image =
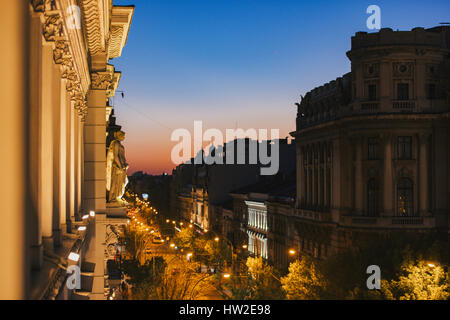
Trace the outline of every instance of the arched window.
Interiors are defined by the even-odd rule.
[[[368,181],[367,190],[367,210],[368,216],[378,216],[379,214],[379,189],[378,182],[374,179],[372,179]]]
[[[400,216],[413,216],[413,182],[407,178],[403,178],[398,181],[397,187],[397,214]]]

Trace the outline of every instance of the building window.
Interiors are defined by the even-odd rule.
[[[409,100],[409,84],[405,83],[398,83],[397,86],[397,100]]]
[[[399,216],[413,216],[413,183],[410,179],[406,178],[402,178],[398,183],[397,188],[397,208],[398,208],[397,212]]]
[[[411,159],[412,157],[412,137],[408,136],[409,137],[398,137],[398,158],[401,159]]]
[[[436,86],[437,85],[429,83],[431,84],[427,84],[426,89],[426,91],[427,99],[431,100],[436,99]]]
[[[369,138],[368,141],[368,159],[371,160],[375,160],[379,159],[379,142],[378,138]]]
[[[377,100],[377,86],[375,84],[372,84],[368,85],[368,99],[369,101],[373,101]]]
[[[368,201],[367,206],[367,210],[368,216],[378,216],[379,212],[379,189],[377,181],[375,179],[371,179],[368,183],[367,188],[367,197]]]

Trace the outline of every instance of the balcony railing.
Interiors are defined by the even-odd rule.
[[[361,104],[361,110],[378,110],[379,108],[379,103],[377,102],[364,102],[362,103]]]
[[[408,110],[416,108],[415,107],[415,101],[411,101],[405,100],[407,101],[398,100],[400,101],[393,101],[393,109],[404,109]]]
[[[355,226],[377,228],[375,227],[386,228],[431,228],[435,227],[435,217],[395,217],[383,216],[379,217],[357,216],[340,216],[339,223],[344,226]]]
[[[423,217],[397,217],[392,219],[392,224],[395,225],[423,225],[424,221]]]
[[[296,216],[300,218],[317,221],[326,222],[331,221],[331,214],[330,212],[316,211],[301,209],[296,209]]]

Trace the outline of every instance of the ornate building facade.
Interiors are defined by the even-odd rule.
[[[59,283],[64,280],[65,273],[59,268],[54,268],[56,258],[62,266],[67,265],[67,254],[75,249],[82,259],[86,253],[82,252],[85,237],[76,232],[84,229],[79,227],[90,212],[100,215],[106,213],[106,129],[111,109],[108,105],[108,99],[114,95],[122,75],[108,62],[120,56],[127,39],[135,7],[114,6],[112,0],[17,0],[4,2],[1,16],[4,47],[1,51],[2,77],[2,90],[1,95],[4,104],[8,155],[1,160],[5,175],[1,183],[3,195],[8,199],[8,204],[2,205],[3,222],[0,231],[0,246],[4,254],[0,269],[0,298],[25,299],[55,298]],[[98,272],[103,275],[102,264]]]
[[[450,85],[450,27],[437,27],[430,29],[416,28],[411,31],[395,32],[390,29],[382,29],[376,33],[359,32],[352,39],[352,48],[347,54],[351,62],[351,72],[336,80],[308,92],[298,105],[297,130],[292,133],[297,142],[297,196],[295,216],[301,220],[306,234],[325,234],[317,245],[325,252],[337,252],[341,248],[355,244],[355,235],[361,232],[404,230],[422,231],[427,230],[439,231],[444,237],[448,234],[450,197]]]

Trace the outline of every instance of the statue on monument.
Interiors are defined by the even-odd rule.
[[[108,193],[108,203],[114,204],[115,203],[119,204],[121,202],[120,199],[123,195],[125,191],[126,184],[128,183],[127,174],[128,165],[126,162],[125,153],[125,149],[121,142],[125,139],[125,132],[121,131],[114,132],[114,139],[111,143],[108,150],[107,155],[106,178],[107,176],[106,186]]]

